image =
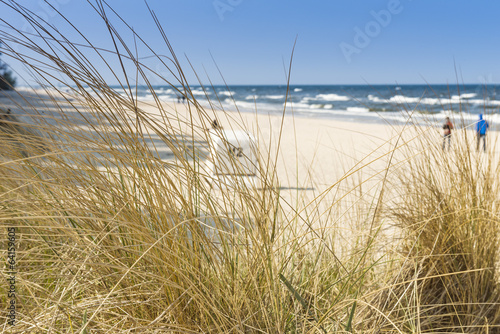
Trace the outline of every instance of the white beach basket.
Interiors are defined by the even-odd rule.
[[[209,156],[205,163],[205,170],[207,174],[207,181],[214,186],[225,188],[233,186],[242,181],[245,185],[253,187],[260,187],[257,175],[258,168],[257,153],[257,146],[256,141],[253,135],[245,131],[239,130],[210,130],[209,135]]]

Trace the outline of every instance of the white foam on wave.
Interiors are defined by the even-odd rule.
[[[194,89],[196,90],[191,90],[191,93],[194,95],[208,95],[211,93],[206,91],[200,90]]]
[[[253,109],[255,108],[255,104],[253,103],[246,102],[242,101],[236,101],[236,105],[239,107],[241,107],[247,109]]]
[[[475,97],[478,95],[475,93],[464,93],[466,94],[454,95],[453,94],[452,99],[470,99]]]
[[[323,101],[328,102],[345,101],[349,101],[350,99],[349,97],[332,93],[333,94],[319,94],[314,97],[304,97],[301,101],[301,103],[307,103],[311,101]]]
[[[346,108],[347,111],[355,113],[366,113],[370,111],[368,108],[362,107],[350,107]]]
[[[302,88],[296,88],[295,87],[294,92],[299,92],[303,90]]]
[[[496,106],[500,106],[500,101],[498,100],[480,99],[472,99],[467,101],[468,102],[477,105]]]
[[[396,95],[392,97],[387,100],[392,103],[401,104],[417,103],[421,103],[424,104],[423,100],[425,99],[418,97],[409,97],[402,95]],[[433,104],[432,101],[426,101],[429,103]]]
[[[369,100],[375,102],[386,102],[400,104],[411,104],[434,105],[464,104],[475,104],[479,105],[483,104],[492,105],[500,105],[500,101],[496,100],[472,99],[478,95],[475,93],[467,93],[469,94],[455,95],[451,96],[451,98],[432,98],[410,97],[402,95],[396,95],[392,97],[388,100],[383,100],[371,95],[367,96]]]
[[[478,99],[468,99],[470,100],[460,101],[463,103],[479,105],[483,104],[487,101],[479,99]]]
[[[496,100],[489,100],[491,101],[487,101],[486,104],[487,105],[496,106],[500,106],[500,101]],[[485,101],[481,102],[484,103],[484,102]]]
[[[285,95],[266,95],[264,96],[263,97],[263,98],[272,99],[284,99],[285,97]]]
[[[318,113],[325,114],[340,115],[351,116],[354,114],[360,115],[361,114],[369,114],[369,109],[362,107],[349,107],[345,109],[334,109],[334,104],[326,104],[316,103],[312,104],[300,102],[293,102],[291,106],[294,110],[311,113]],[[286,107],[291,107],[289,105]]]
[[[221,95],[228,96],[232,96],[236,93],[232,91],[219,91],[218,94]]]
[[[307,98],[305,99],[315,100],[334,101],[348,101],[351,99],[347,96],[345,96],[332,93],[333,94],[319,94],[315,96],[317,97],[311,98]]]
[[[249,95],[244,98],[247,100],[252,100],[260,98],[256,95]]]
[[[487,121],[493,124],[499,124],[500,122],[500,114],[495,114],[491,115],[488,115],[485,117]]]
[[[224,101],[225,104],[230,108],[235,106],[235,105],[239,108],[251,110],[254,110],[255,108],[255,104],[252,102],[247,102],[240,100],[234,100],[230,98],[226,98]]]
[[[155,93],[159,95],[160,94],[171,94],[175,92],[170,88],[166,89],[165,90],[162,86],[161,88],[155,89],[154,88]]]
[[[466,101],[461,100],[458,96],[450,98],[439,98],[413,97],[409,97],[402,95],[395,95],[388,100],[389,102],[394,103],[400,105],[412,104],[429,105],[439,105],[454,104],[458,104]]]
[[[311,104],[309,105],[308,105],[310,109],[332,109],[333,107],[333,105],[331,104]]]
[[[368,95],[368,100],[369,100],[376,103],[389,103],[390,101],[386,99],[383,99],[377,96],[371,95],[372,94]]]

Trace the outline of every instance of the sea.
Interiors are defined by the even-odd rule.
[[[500,124],[500,85],[460,84],[462,85],[293,85],[288,87],[284,85],[243,85],[221,86],[191,86],[189,92],[180,87],[162,86],[153,86],[154,92],[160,101],[178,103],[183,103],[181,96],[186,95],[190,99],[195,98],[203,107],[223,110],[278,115],[293,115],[303,117],[325,118],[359,122],[407,123],[432,122],[438,124],[448,116],[457,121],[472,122],[476,121],[479,114],[483,114],[492,123]],[[139,86],[138,97],[143,100],[153,100],[154,96],[149,88]]]

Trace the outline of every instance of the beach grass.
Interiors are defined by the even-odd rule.
[[[282,195],[277,167],[281,136],[275,146],[260,139],[255,169],[262,186],[256,188],[234,177],[223,190],[215,188],[203,163],[209,156],[209,128],[220,100],[211,100],[212,109],[203,107],[192,92],[180,63],[165,36],[165,42],[172,53],[166,58],[151,50],[168,75],[163,76],[144,65],[123,36],[134,30],[120,31],[112,22],[121,19],[100,0],[96,8],[116,46],[114,50],[101,50],[89,42],[84,46],[67,40],[62,32],[13,1],[8,3],[38,31],[34,37],[3,27],[0,33],[7,54],[28,66],[41,87],[5,95],[19,119],[10,118],[1,126],[0,217],[2,244],[6,244],[7,227],[16,227],[16,294],[18,303],[16,325],[9,328],[6,311],[0,311],[3,332],[64,333],[135,332],[146,333],[329,333],[333,332],[390,333],[494,333],[499,331],[498,250],[498,169],[493,152],[476,152],[468,130],[456,131],[454,150],[442,151],[440,143],[431,142],[423,127],[411,126],[410,137],[397,133],[389,151],[373,151],[373,156],[348,170],[345,175],[312,198],[305,195],[306,190],[297,189],[293,203]],[[162,105],[150,83],[152,75],[187,98],[186,113]],[[104,53],[103,60],[121,83],[122,89],[111,89],[88,59]],[[153,96],[156,115],[150,115],[134,93],[138,79],[143,80]],[[223,112],[231,129],[247,127],[239,112]],[[1,305],[8,304],[5,269],[0,287]],[[372,162],[389,156],[385,169],[370,170]],[[164,33],[154,13],[150,12],[159,32]],[[227,168],[241,169],[234,159]],[[1,258],[7,258],[7,249],[0,249]],[[104,60],[111,54],[116,61]],[[38,62],[31,61],[33,52]]]

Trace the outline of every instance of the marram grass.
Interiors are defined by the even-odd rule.
[[[397,333],[448,332],[493,333],[499,331],[498,278],[498,172],[492,155],[479,155],[467,145],[457,146],[451,154],[445,154],[422,133],[410,138],[399,138],[391,151],[379,154],[394,156],[385,170],[375,171],[382,176],[374,198],[363,199],[363,167],[357,167],[310,203],[298,193],[297,203],[288,203],[281,195],[276,167],[277,151],[268,146],[259,146],[257,171],[263,185],[258,190],[235,180],[225,191],[214,190],[203,164],[208,155],[208,129],[215,113],[209,108],[203,108],[192,93],[180,64],[166,38],[171,54],[167,58],[150,51],[168,74],[163,76],[145,65],[122,36],[132,33],[137,43],[146,43],[121,21],[121,31],[111,23],[121,19],[101,0],[93,4],[114,44],[109,50],[70,41],[58,30],[17,3],[3,0],[1,5],[11,7],[34,28],[34,35],[3,26],[0,31],[5,53],[26,65],[43,88],[6,95],[4,104],[15,111],[16,117],[0,125],[0,217],[2,244],[6,243],[7,227],[17,228],[17,319],[14,327],[9,327],[3,306],[0,312],[2,332],[53,333],[103,333],[126,332],[149,333],[277,333],[386,332]],[[187,97],[187,116],[161,104],[149,82],[154,77]],[[142,81],[149,86],[158,115],[147,115],[135,97],[132,82]],[[120,82],[123,90],[112,89],[100,76],[89,59],[98,55]],[[386,224],[401,237],[400,242],[387,247]],[[5,269],[0,287],[1,306],[8,302]],[[240,127],[245,127],[236,113],[225,113]],[[152,11],[159,32],[165,34]],[[0,256],[6,258],[6,248],[0,249]],[[346,226],[356,227],[345,233]]]

